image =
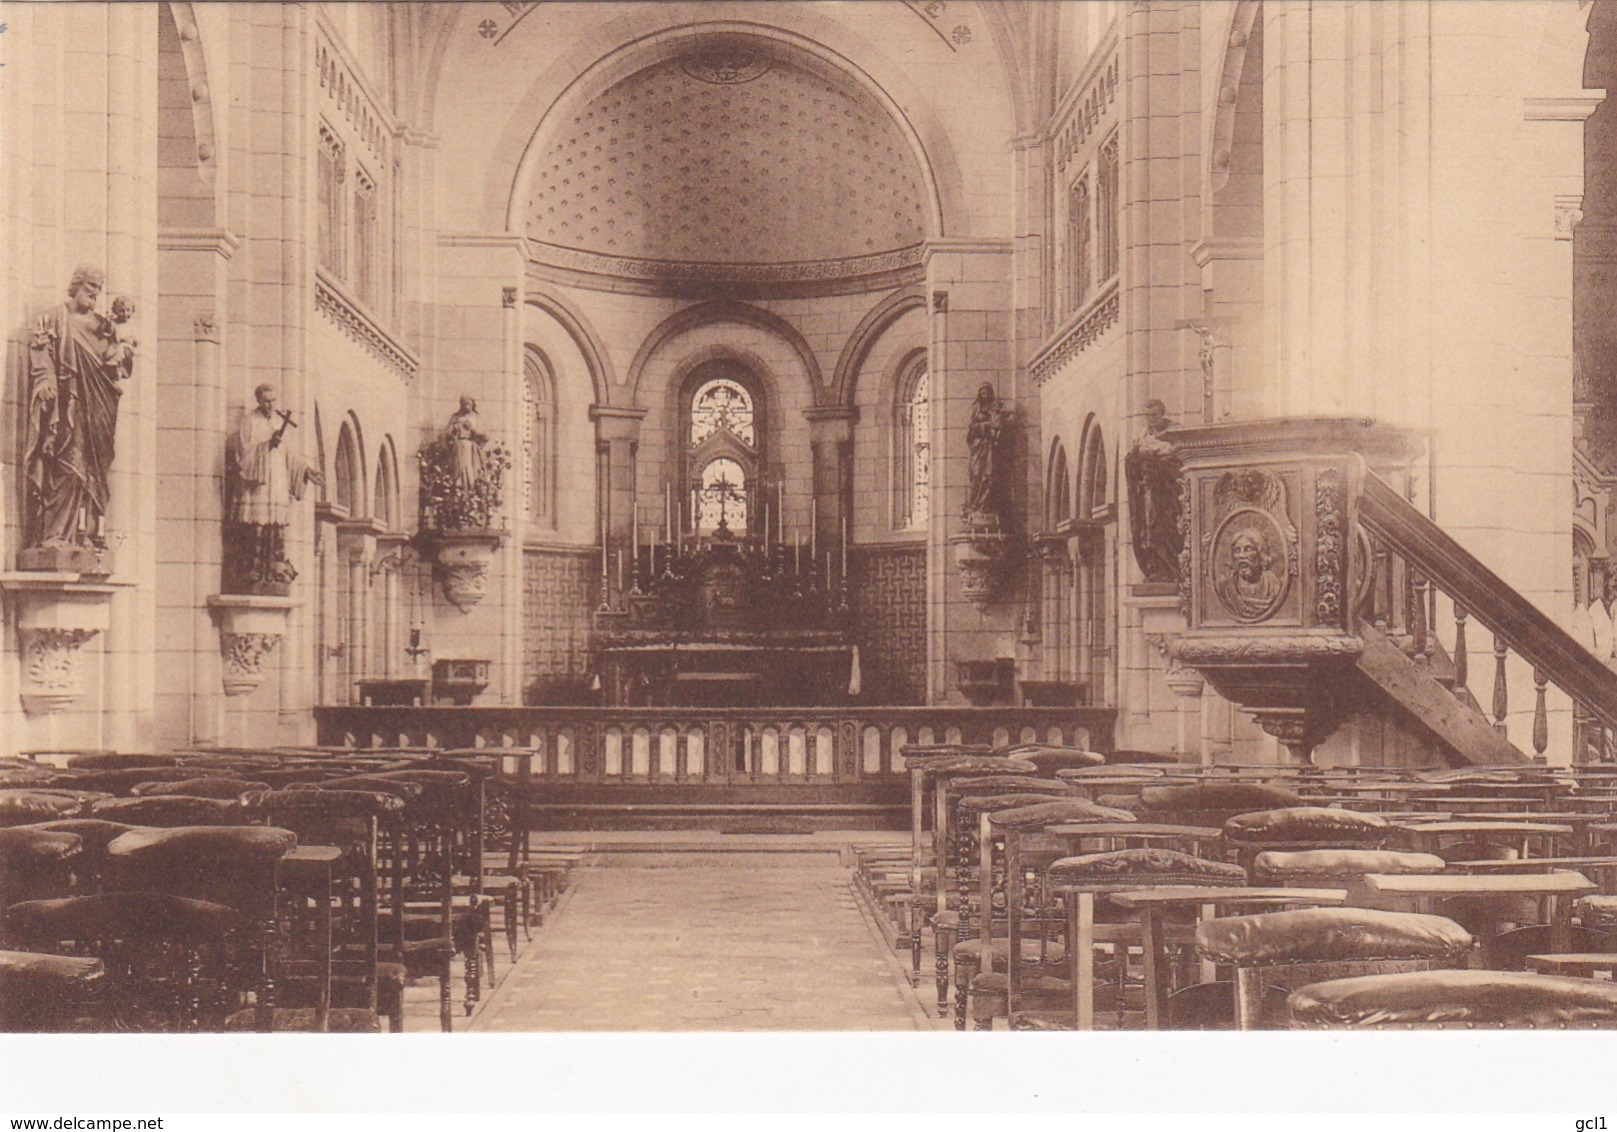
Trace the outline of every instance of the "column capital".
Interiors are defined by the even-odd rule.
[[[641,423],[646,415],[647,410],[639,407],[596,404],[589,408],[590,419],[595,422],[598,440],[609,442],[614,441],[637,441]]]

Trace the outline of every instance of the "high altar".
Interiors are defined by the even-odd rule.
[[[859,692],[858,657],[850,634],[846,571],[834,572],[829,551],[821,563],[811,548],[804,563],[804,546],[771,545],[732,534],[723,524],[713,533],[664,550],[661,563],[652,547],[635,547],[629,586],[619,585],[615,601],[607,577],[602,575],[603,601],[596,614],[600,691],[607,706],[829,706],[846,703]]]

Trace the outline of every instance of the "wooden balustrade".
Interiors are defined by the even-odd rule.
[[[394,707],[332,706],[315,709],[321,745],[360,748],[521,748],[533,751],[532,772],[536,782],[667,784],[906,784],[903,750],[908,746],[953,743],[1005,745],[1026,742],[1074,745],[1102,751],[1111,749],[1114,711],[1100,708],[931,707],[802,708]]]
[[[1359,520],[1371,540],[1375,578],[1360,614],[1380,627],[1384,610],[1392,615],[1386,631],[1407,638],[1412,656],[1431,659],[1439,646],[1428,637],[1434,625],[1428,602],[1441,592],[1453,603],[1455,634],[1452,655],[1455,694],[1466,696],[1469,673],[1467,626],[1472,618],[1493,634],[1494,665],[1490,713],[1494,729],[1507,738],[1510,709],[1509,658],[1513,653],[1531,667],[1534,690],[1530,739],[1535,755],[1545,757],[1549,742],[1547,689],[1552,684],[1573,701],[1573,762],[1610,758],[1612,733],[1617,727],[1617,675],[1555,622],[1486,567],[1374,472],[1366,472],[1358,507]],[[1394,600],[1399,587],[1406,589],[1407,602]]]

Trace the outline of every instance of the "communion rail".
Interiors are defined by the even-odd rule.
[[[1453,646],[1451,651],[1454,691],[1461,696],[1467,687],[1471,663],[1467,637],[1468,622],[1474,620],[1492,636],[1493,675],[1491,701],[1486,706],[1496,730],[1505,737],[1511,701],[1507,661],[1512,652],[1532,668],[1534,691],[1531,743],[1535,755],[1545,756],[1549,740],[1547,686],[1553,685],[1569,697],[1573,705],[1573,762],[1611,758],[1613,732],[1617,729],[1617,675],[1561,627],[1479,561],[1377,474],[1367,471],[1358,506],[1359,521],[1367,535],[1372,564],[1359,610],[1377,626],[1400,635],[1415,662],[1430,665],[1437,659],[1438,594],[1452,602]]]
[[[903,752],[907,746],[952,743],[1001,745],[1034,741],[1111,750],[1115,710],[1100,708],[954,707],[782,708],[522,707],[387,707],[329,706],[315,709],[320,745],[328,747],[373,748],[512,748],[532,752],[531,772],[536,785],[602,784],[730,787],[816,785],[908,787]]]

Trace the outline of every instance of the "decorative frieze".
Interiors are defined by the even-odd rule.
[[[1115,103],[1119,80],[1119,62],[1114,51],[1097,68],[1080,96],[1075,99],[1053,132],[1055,160],[1058,168],[1063,171],[1081,157],[1080,152],[1095,133]]]
[[[322,272],[317,272],[315,284],[315,307],[327,317],[349,338],[367,349],[382,362],[392,368],[407,381],[413,380],[419,372],[419,361],[415,355],[380,327],[373,319],[343,293],[339,286]]]
[[[1120,318],[1120,292],[1115,282],[1070,322],[1034,357],[1029,366],[1029,373],[1035,384],[1041,385],[1084,349],[1097,340]]]

